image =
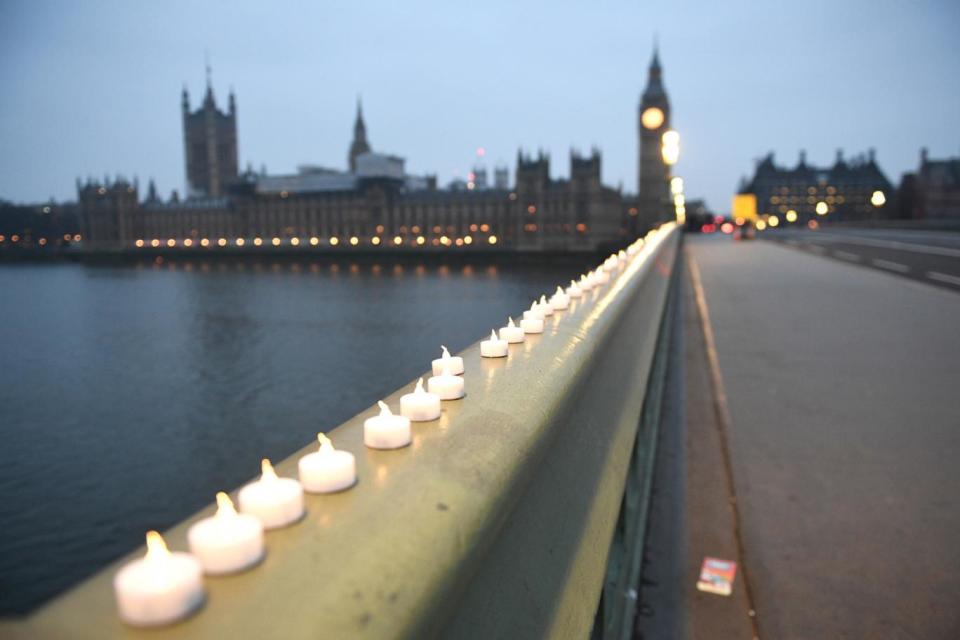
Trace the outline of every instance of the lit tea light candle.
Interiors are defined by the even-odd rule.
[[[552,304],[547,299],[545,295],[542,295],[538,303],[538,307],[542,312],[545,318],[553,314],[554,308]]]
[[[439,376],[444,370],[445,362],[448,367],[452,375],[461,375],[464,371],[464,365],[462,357],[458,356],[451,356],[447,348],[442,345],[442,354],[441,358],[432,360],[432,371],[434,376]]]
[[[491,331],[490,339],[481,341],[480,346],[482,357],[493,358],[506,357],[508,354],[508,341],[498,338],[495,331]]]
[[[349,452],[335,449],[332,442],[325,434],[319,433],[317,437],[319,442],[319,451],[303,456],[298,463],[300,483],[306,491],[313,493],[332,493],[344,490],[354,485],[357,481],[355,458],[353,454]]]
[[[445,363],[442,373],[429,378],[428,383],[428,388],[429,392],[437,395],[443,400],[455,400],[464,397],[464,379],[452,373],[448,367],[449,363]]]
[[[436,394],[425,391],[423,387],[423,378],[419,378],[414,392],[402,396],[400,401],[401,409],[401,414],[410,420],[418,422],[435,420],[439,418],[441,414],[441,399]]]
[[[587,292],[593,289],[595,285],[593,278],[593,273],[591,270],[588,274],[581,276],[580,287],[582,291]]]
[[[215,515],[201,520],[190,527],[187,536],[190,549],[202,565],[204,572],[211,574],[222,574],[240,571],[248,568],[260,561],[264,554],[264,542],[263,525],[259,519],[253,515],[237,513],[229,496],[223,492],[218,492],[216,498],[218,507]]]
[[[539,306],[538,302],[534,300],[529,309],[523,312],[523,319],[525,319],[533,317],[543,319],[544,315],[542,311]]]
[[[515,324],[512,318],[508,318],[508,325],[499,329],[499,335],[500,339],[512,344],[516,343],[520,343],[524,341],[524,333],[523,329],[515,325]]]
[[[379,400],[378,404],[381,410],[379,415],[366,419],[364,423],[364,443],[368,448],[389,450],[405,447],[411,443],[411,428],[410,421],[407,417],[392,414],[386,403]]]
[[[582,297],[583,292],[579,284],[574,280],[570,280],[570,286],[567,287],[566,292],[569,297],[573,299],[577,299]]]
[[[261,478],[244,486],[239,492],[238,499],[241,512],[256,516],[267,530],[286,526],[300,519],[304,515],[303,488],[299,482],[291,478],[279,478],[269,460],[264,458],[261,463],[262,471]]]
[[[623,266],[625,266],[627,255],[627,254],[624,250],[620,250],[617,255],[618,259],[618,265],[622,267]]]
[[[522,319],[520,324],[521,328],[525,334],[539,334],[544,332],[544,321],[542,317],[530,316]]]
[[[555,310],[566,310],[569,306],[570,298],[559,285],[556,291],[549,301]]]
[[[186,617],[200,607],[204,599],[201,564],[193,555],[181,552],[170,553],[160,533],[151,531],[146,534],[147,552],[143,558],[130,562],[119,571],[113,581],[116,601],[121,619],[127,623],[136,626],[155,626],[173,623]]]

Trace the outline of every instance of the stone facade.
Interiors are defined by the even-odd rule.
[[[189,197],[221,196],[238,178],[237,116],[235,96],[230,92],[227,112],[220,111],[216,104],[209,76],[206,94],[200,109],[194,112],[190,111],[189,96],[186,88],[183,89],[181,106],[182,110],[187,188],[186,192]]]
[[[776,166],[772,152],[756,164],[755,175],[741,186],[740,193],[753,193],[757,199],[757,214],[762,215],[775,215],[783,219],[792,211],[800,223],[815,219],[827,218],[832,222],[885,218],[892,216],[892,207],[885,206],[893,191],[892,186],[876,163],[873,149],[848,161],[844,159],[842,151],[838,151],[835,163],[829,167],[818,168],[807,164],[805,155],[802,151],[794,169]],[[883,204],[874,204],[874,192],[883,193]]]

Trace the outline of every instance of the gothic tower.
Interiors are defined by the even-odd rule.
[[[362,105],[358,97],[357,106],[357,111],[354,129],[354,134],[348,156],[348,162],[350,173],[356,173],[356,158],[361,154],[372,151],[366,137],[366,131],[362,111]]]
[[[640,102],[638,114],[638,128],[639,146],[638,169],[639,212],[642,221],[648,225],[666,219],[670,196],[669,186],[670,172],[669,167],[663,160],[661,152],[662,136],[670,127],[670,110],[669,101],[662,82],[662,73],[658,53],[658,48],[655,44],[652,60],[649,67],[647,84]]]
[[[225,188],[236,181],[238,176],[238,159],[236,117],[236,101],[232,90],[229,96],[228,109],[226,113],[218,109],[214,98],[210,70],[208,65],[206,94],[202,106],[196,112],[190,113],[189,97],[185,86],[182,95],[182,113],[186,163],[187,193],[191,196],[222,196]]]

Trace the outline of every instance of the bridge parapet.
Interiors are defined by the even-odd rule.
[[[337,447],[355,453],[359,482],[353,489],[333,495],[306,495],[307,516],[297,525],[267,532],[267,556],[257,568],[237,575],[205,578],[207,600],[202,610],[183,622],[162,629],[140,630],[122,624],[117,616],[111,582],[120,565],[143,553],[139,551],[107,568],[26,619],[0,627],[5,637],[134,638],[264,638],[587,637],[598,623],[597,637],[619,637],[629,623],[629,580],[639,560],[635,542],[643,533],[634,516],[647,488],[653,439],[637,432],[651,382],[679,244],[680,230],[670,223],[650,234],[637,256],[610,282],[547,319],[544,334],[528,336],[502,359],[480,358],[479,342],[463,351],[467,396],[462,400],[445,402],[439,421],[413,424],[412,446],[388,452],[363,446],[363,421],[378,413],[374,406],[328,433]],[[186,549],[186,531],[192,523],[213,513],[213,505],[164,533],[170,549]],[[297,459],[317,448],[313,443],[275,466],[280,476],[297,477]],[[395,411],[411,383],[384,399]]]

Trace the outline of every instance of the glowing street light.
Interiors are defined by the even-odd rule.
[[[677,195],[682,194],[684,185],[682,177],[673,177],[670,182],[671,192],[672,194]]]
[[[787,211],[785,216],[787,221],[791,223],[796,222],[798,218],[797,212],[794,210]]]
[[[829,210],[827,203],[823,201],[819,201],[816,205],[815,210],[817,214],[822,216],[827,214]]]
[[[883,206],[886,202],[885,194],[881,190],[877,190],[872,193],[871,199],[871,204],[875,207],[879,207]]]
[[[678,160],[680,152],[679,144],[680,140],[679,134],[673,130],[667,130],[662,137],[662,146],[661,150],[664,163],[668,165],[674,165]]]

